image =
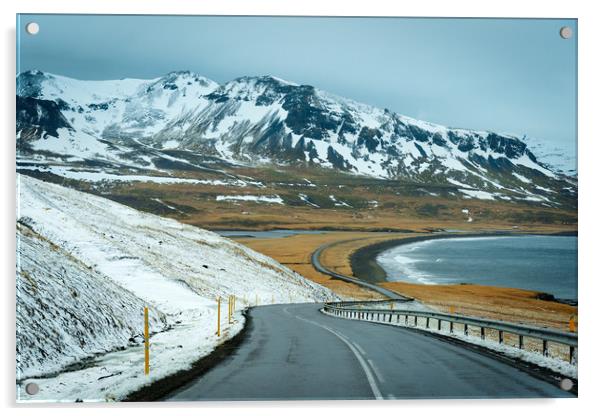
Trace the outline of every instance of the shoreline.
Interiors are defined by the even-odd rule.
[[[578,232],[562,232],[546,234],[537,233],[490,232],[492,233],[472,233],[440,234],[410,237],[390,240],[369,245],[362,247],[350,254],[350,264],[354,276],[367,282],[375,284],[388,283],[398,283],[388,281],[386,272],[378,263],[376,259],[381,253],[389,249],[400,246],[423,241],[442,239],[501,237],[542,236],[578,236]],[[578,300],[557,298],[553,295],[539,290],[542,300],[548,300],[574,306],[578,305]],[[421,284],[417,282],[405,282],[412,284]],[[469,285],[465,283],[458,283],[458,285]],[[528,289],[516,288],[515,289],[527,290]]]
[[[579,316],[577,306],[573,306],[545,296],[538,292],[521,289],[473,285],[429,285],[394,282],[376,284],[399,294],[416,299],[428,306],[443,312],[454,311],[459,314],[553,328],[565,331],[569,329],[569,321]],[[476,233],[446,234],[401,234],[393,235],[389,233],[340,233],[298,235],[287,237],[286,241],[275,239],[242,239],[238,242],[272,258],[307,278],[332,290],[344,299],[369,300],[383,299],[381,295],[356,284],[323,274],[316,270],[311,262],[312,254],[321,247],[325,248],[320,255],[320,263],[333,272],[347,276],[354,276],[350,260],[355,251],[369,247],[372,252],[375,246],[381,248],[386,245],[397,245],[401,242],[408,243],[417,237],[426,238],[460,237]],[[511,233],[515,235],[560,235],[556,229],[549,233],[535,232]],[[493,235],[480,230],[479,235]]]

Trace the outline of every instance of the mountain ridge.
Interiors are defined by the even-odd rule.
[[[143,144],[159,151],[173,149],[192,151],[236,164],[284,166],[291,164],[315,166],[383,179],[406,179],[422,183],[450,184],[494,194],[501,190],[548,202],[550,192],[538,192],[547,189],[555,191],[576,186],[576,179],[559,169],[538,160],[527,142],[515,136],[488,131],[451,128],[415,119],[323,91],[310,85],[298,84],[272,76],[243,76],[222,84],[189,71],[175,71],[151,80],[83,81],[37,71],[27,71],[17,76],[17,91],[22,99],[54,101],[69,126],[52,132],[60,141],[65,135],[74,144],[82,134],[90,141],[98,140],[110,155],[112,146],[128,146]],[[32,129],[19,107],[17,112],[26,120],[18,120],[17,138],[32,145],[21,148],[51,152],[52,148],[39,144],[44,141],[39,129]],[[62,151],[69,153],[68,146],[61,146]],[[74,157],[82,156],[75,151]]]

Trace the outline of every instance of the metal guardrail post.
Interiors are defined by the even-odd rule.
[[[461,324],[465,335],[470,336],[469,326],[480,328],[480,337],[485,341],[488,328],[498,332],[498,342],[504,345],[504,332],[518,335],[518,349],[525,349],[525,337],[539,340],[543,343],[541,353],[545,356],[549,356],[549,342],[565,345],[568,349],[569,362],[575,365],[577,361],[577,332],[565,332],[553,329],[543,328],[468,316],[427,311],[399,310],[385,311],[380,308],[366,309],[366,302],[338,302],[325,304],[324,310],[335,316],[355,317],[361,319],[389,323],[393,323],[393,315],[397,315],[397,323],[401,322],[401,315],[404,317],[405,326],[411,326],[418,328],[418,318],[425,318],[425,329],[430,329],[431,319],[437,319],[437,330],[442,331],[442,321],[449,322],[449,333],[454,334],[454,324]],[[376,301],[371,304],[383,304],[383,301]],[[409,317],[413,317],[412,325],[409,324]],[[388,306],[391,301],[385,301]]]
[[[542,340],[543,345],[542,346],[542,354],[547,357],[549,355],[548,342],[549,341],[545,340],[546,339]]]
[[[574,346],[570,346],[569,349],[569,362],[574,365],[576,361],[576,355],[575,353],[576,351]]]
[[[144,374],[149,376],[150,372],[150,345],[149,318],[148,307],[145,306],[144,309],[144,363]]]

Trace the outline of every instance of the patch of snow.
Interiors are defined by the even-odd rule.
[[[302,180],[304,180],[307,184],[307,186],[312,187],[316,187],[316,185],[306,178],[302,178]]]
[[[471,188],[471,186],[465,184],[451,178],[447,178],[447,181],[452,184],[457,186],[467,188]]]
[[[343,201],[338,200],[334,195],[329,195],[329,199],[333,202],[335,206],[343,207],[347,207],[352,208],[352,206]]]
[[[172,206],[171,206],[160,199],[158,198],[152,198],[154,201],[159,203],[172,210],[179,212],[181,212],[180,210]]]
[[[177,148],[180,144],[179,141],[175,140],[169,140],[167,141],[162,143],[162,148],[165,149],[173,149]]]
[[[259,195],[216,195],[216,201],[250,201],[260,203],[260,202],[265,203],[270,203],[283,205],[285,203],[280,196],[276,195],[271,196]]]
[[[18,170],[25,170],[52,173],[56,175],[71,179],[94,183],[101,182],[149,182],[163,184],[173,184],[182,183],[202,185],[225,186],[246,187],[247,183],[240,180],[206,180],[192,179],[173,177],[167,177],[144,175],[134,175],[111,173],[101,171],[83,170],[54,165],[44,166],[25,166],[19,165]]]
[[[459,191],[465,194],[464,198],[473,198],[485,200],[495,200],[494,195],[488,192],[477,190],[459,189]]]
[[[307,204],[316,208],[320,208],[320,206],[310,201],[308,196],[305,194],[300,193],[299,196],[300,199]]]
[[[515,172],[513,172],[512,175],[519,179],[521,181],[525,183],[529,183],[533,182],[529,179]]]

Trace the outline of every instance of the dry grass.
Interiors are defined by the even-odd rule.
[[[397,292],[417,299],[425,304],[447,313],[452,306],[457,313],[480,317],[568,330],[568,323],[571,316],[577,317],[578,307],[535,299],[537,292],[519,289],[472,285],[425,285],[396,282],[382,283],[382,286]],[[338,280],[317,272],[310,263],[311,254],[320,246],[326,243],[336,243],[324,251],[321,257],[322,264],[328,268],[343,274],[352,275],[350,257],[353,252],[362,247],[386,240],[417,236],[414,234],[344,232],[334,232],[322,234],[297,235],[281,239],[245,239],[237,240],[253,249],[271,257],[311,280],[331,289],[337,294],[362,300],[383,298],[380,294],[361,288],[356,285]]]
[[[475,285],[426,285],[397,282],[382,283],[382,286],[408,296],[415,298],[428,305],[436,308],[444,312],[450,312],[452,307],[455,313],[480,317],[555,328],[568,331],[568,324],[571,316],[577,317],[578,309],[577,307],[564,304],[536,299],[537,292],[520,289]]]
[[[282,185],[279,178],[266,176],[263,172],[255,170],[248,172],[266,184],[264,188],[192,184],[163,184],[138,182],[112,185],[96,192],[141,210],[175,218],[182,222],[210,229],[265,230],[278,228],[283,229],[323,229],[353,231],[409,230],[418,232],[451,228],[469,231],[502,230],[511,230],[515,227],[522,231],[536,232],[563,231],[575,231],[577,227],[577,210],[541,207],[535,204],[417,195],[414,190],[403,186],[386,186],[374,181],[364,186],[362,179],[345,177],[337,178],[318,177],[316,181],[320,186],[312,188]],[[279,195],[286,201],[286,206],[245,201],[216,201],[216,195]],[[299,197],[300,192],[322,199],[321,208],[313,208],[302,202]],[[335,195],[337,199],[350,202],[354,208],[333,207],[328,195]],[[172,210],[156,202],[155,197],[178,209]],[[474,221],[469,224],[463,210],[468,208]],[[285,182],[300,182],[298,176],[281,179]],[[378,208],[371,208],[366,201],[378,200]],[[178,176],[197,177],[189,172],[178,172]],[[348,184],[341,187],[332,183],[335,179]],[[89,185],[82,183],[79,187],[90,192]],[[214,179],[203,176],[198,179]]]
[[[269,256],[307,278],[332,290],[339,295],[362,300],[377,299],[383,298],[380,294],[360,287],[354,284],[332,278],[315,270],[311,263],[311,255],[321,245],[351,238],[368,237],[369,233],[352,233],[336,232],[334,233],[297,235],[285,238],[263,239],[237,239],[240,243],[244,244],[254,250]],[[334,268],[334,264],[343,264],[348,253],[340,253],[344,258],[339,258],[328,250],[327,259],[321,259],[328,268]]]

